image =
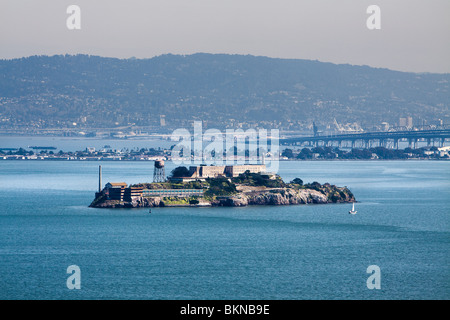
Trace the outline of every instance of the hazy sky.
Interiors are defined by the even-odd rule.
[[[450,72],[450,0],[225,0],[14,0],[0,0],[0,58],[5,59],[34,55],[73,54],[82,53],[104,56],[124,58],[132,57],[147,58],[166,53],[189,54],[199,52],[249,54],[273,57],[309,59],[331,62],[375,66],[404,71],[423,72]],[[69,30],[66,26],[67,6],[77,4],[81,9],[81,30]],[[367,7],[374,4],[381,8],[381,30],[370,30],[366,27]]]

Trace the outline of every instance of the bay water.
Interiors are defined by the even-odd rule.
[[[450,217],[450,162],[438,161],[281,161],[279,173],[286,182],[298,177],[307,182],[329,183],[350,188],[357,200],[357,215],[349,215],[350,204],[276,206],[252,206],[240,208],[153,208],[150,214],[148,209],[96,209],[88,207],[98,187],[98,164],[103,166],[103,182],[151,182],[154,162],[16,161],[0,161],[0,299],[273,299],[277,300],[324,299],[450,299]],[[69,275],[66,268],[76,264],[81,270],[81,289],[69,290],[66,284]],[[366,271],[371,264],[380,267],[380,289],[368,289],[367,280],[372,274]],[[168,162],[166,173],[175,167]]]

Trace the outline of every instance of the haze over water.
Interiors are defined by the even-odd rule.
[[[98,185],[97,179],[98,165],[103,165],[103,183],[110,181],[133,183],[151,181],[153,162],[96,162],[0,161],[0,299],[352,299],[446,299],[450,298],[449,265],[450,220],[448,210],[450,203],[450,163],[442,161],[327,161],[281,162],[279,174],[287,182],[298,176],[306,182],[318,181],[349,187],[358,201],[356,215],[348,215],[349,205],[252,206],[243,208],[154,208],[149,215],[148,209],[118,210],[88,208]],[[81,290],[70,290],[66,287],[67,267],[74,264],[81,268]],[[369,290],[366,285],[368,265],[378,265],[381,270],[381,290]],[[166,173],[175,167],[169,163]]]

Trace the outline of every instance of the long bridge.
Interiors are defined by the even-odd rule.
[[[317,147],[318,146],[332,146],[358,148],[369,148],[379,146],[398,149],[400,140],[407,142],[409,147],[413,148],[417,148],[418,142],[422,141],[426,142],[427,146],[433,146],[436,144],[440,147],[445,146],[446,139],[450,139],[450,129],[444,129],[442,130],[396,131],[388,132],[374,132],[332,135],[323,136],[297,137],[280,139],[280,144],[286,145],[311,146]]]

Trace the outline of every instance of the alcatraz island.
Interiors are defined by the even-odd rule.
[[[281,177],[273,173],[267,172],[265,164],[255,164],[216,166],[210,165],[191,166],[187,168],[182,166],[174,169],[166,181],[164,160],[156,160],[154,167],[154,178],[152,183],[142,183],[131,185],[124,182],[108,182],[102,189],[102,178],[101,165],[99,169],[99,190],[95,194],[95,198],[89,207],[100,208],[130,208],[178,206],[226,206],[235,207],[253,205],[284,205],[307,204],[344,203],[356,202],[354,195],[347,187],[338,187],[329,183],[321,184],[317,182],[305,184],[299,177],[288,183],[284,182]]]

